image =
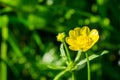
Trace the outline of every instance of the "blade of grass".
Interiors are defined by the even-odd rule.
[[[11,32],[9,30],[9,36],[10,36],[8,41],[10,45],[16,54],[19,58],[24,57],[22,54],[22,53],[19,47],[18,47],[16,42]]]

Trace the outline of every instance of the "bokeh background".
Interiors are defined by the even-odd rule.
[[[109,53],[92,61],[91,62],[91,68],[92,80],[120,80],[120,1],[118,0],[0,0],[0,80],[53,80],[56,74],[60,72],[60,70],[53,70],[48,68],[47,65],[51,64],[55,64],[58,65],[63,63],[60,60],[60,54],[59,50],[60,42],[56,42],[56,35],[61,32],[69,33],[68,32],[69,30],[74,28],[77,27],[88,26],[92,29],[94,28],[98,29],[100,36],[100,38],[96,45],[89,50],[89,52],[95,52],[93,53],[97,54],[101,53],[104,49],[109,51]],[[83,65],[81,69],[77,70],[75,74],[76,80],[87,80],[87,70],[86,65]],[[70,80],[70,78],[71,74],[67,73],[60,79],[63,80]],[[76,54],[70,54],[73,56]]]

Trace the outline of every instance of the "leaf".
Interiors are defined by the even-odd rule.
[[[43,43],[42,42],[41,38],[38,34],[38,33],[34,31],[33,36],[33,38],[37,44],[40,48],[42,50],[44,50],[44,46],[45,47]]]
[[[11,32],[9,30],[9,34],[8,43],[9,43],[11,47],[19,58],[25,57],[22,55],[22,52],[14,38]]]
[[[67,56],[66,56],[63,44],[63,42],[60,46],[60,50],[61,56],[64,61],[67,61]]]
[[[99,55],[94,54],[90,56],[89,57],[89,61],[90,61],[96,58],[108,53],[108,52],[109,51],[105,50]],[[78,66],[82,65],[88,61],[85,59],[81,60],[77,65]]]
[[[56,70],[62,70],[66,68],[65,66],[58,66],[52,65],[48,65],[48,68]]]
[[[80,49],[77,53],[75,60],[75,62],[79,61],[82,51]]]

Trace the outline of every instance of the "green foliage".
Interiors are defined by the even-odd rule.
[[[62,0],[0,0],[0,51],[0,55],[6,54],[4,55],[8,58],[2,58],[2,56],[0,56],[0,76],[1,74],[1,69],[2,71],[1,63],[2,63],[6,64],[7,70],[8,71],[4,70],[4,72],[7,72],[7,80],[53,80],[54,76],[61,71],[58,71],[66,68],[64,67],[58,67],[59,70],[51,70],[48,68],[48,64],[50,68],[50,64],[54,64],[54,67],[60,65],[65,65],[64,63],[66,59],[65,56],[64,51],[61,49],[62,54],[60,54],[59,46],[59,42],[57,42],[56,37],[57,33],[62,32],[68,32],[68,30],[72,29],[77,26],[81,27],[85,25],[87,25],[91,28],[95,28],[99,30],[100,36],[99,42],[88,51],[90,55],[94,52],[95,52],[91,59],[95,57],[104,50],[106,50],[110,52],[108,54],[103,56],[98,59],[95,59],[91,61],[91,70],[92,80],[120,80],[120,64],[118,64],[120,61],[120,36],[119,38],[120,30],[120,26],[119,28],[120,22],[120,15],[119,1],[117,0]],[[82,60],[79,64],[82,65],[75,74],[76,74],[76,80],[87,80],[86,75],[87,73],[85,64],[84,64],[86,60]],[[65,80],[71,75],[68,73],[61,77]],[[74,59],[76,55],[77,54],[71,51],[72,54],[70,54]],[[6,49],[5,47],[3,51],[3,44],[6,44]],[[86,56],[81,55],[81,58],[84,58]],[[62,44],[61,47],[62,49]],[[62,55],[62,60],[61,58]]]

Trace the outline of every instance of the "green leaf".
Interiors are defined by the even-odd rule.
[[[96,58],[108,53],[107,49],[106,51],[105,49],[100,55],[94,54],[90,56],[89,57],[89,61],[90,61]],[[78,62],[77,66],[83,65],[83,64],[87,62],[87,61],[88,60],[84,59],[82,60],[79,62]]]
[[[65,66],[58,66],[52,65],[48,65],[48,68],[56,70],[62,70],[66,68]]]
[[[13,36],[11,32],[9,34],[8,43],[9,43],[11,47],[19,58],[25,57],[22,55],[22,52],[19,47]]]
[[[60,50],[61,56],[64,61],[67,61],[67,56],[66,56],[63,44],[63,42],[60,46]]]
[[[75,60],[75,62],[79,61],[82,51],[80,49],[77,53]]]
[[[43,43],[42,42],[40,35],[37,35],[39,34],[35,31],[34,30],[33,37],[33,38],[37,44],[40,48],[42,50],[44,50],[44,46],[45,47]]]

